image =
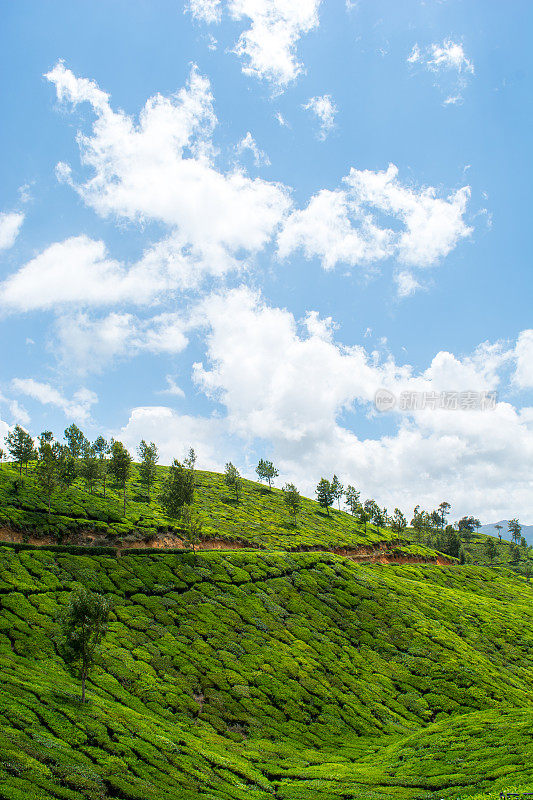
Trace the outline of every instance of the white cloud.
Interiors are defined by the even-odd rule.
[[[303,336],[291,312],[267,306],[257,294],[242,288],[211,297],[202,303],[204,322],[208,326],[207,363],[195,364],[194,376],[198,387],[227,410],[220,420],[220,429],[238,436],[244,442],[264,442],[282,470],[282,480],[291,479],[310,496],[320,475],[336,473],[388,507],[401,506],[409,515],[416,502],[431,510],[444,498],[453,503],[455,515],[472,513],[486,520],[507,516],[511,510],[523,518],[530,514],[531,478],[533,463],[533,409],[517,409],[501,401],[494,410],[422,410],[397,414],[397,433],[377,439],[361,439],[351,430],[347,414],[370,413],[376,389],[385,386],[399,397],[401,392],[492,391],[499,387],[503,368],[514,358],[514,352],[500,344],[484,344],[462,359],[449,352],[438,352],[427,369],[416,373],[409,365],[398,365],[389,357],[383,361],[361,347],[345,347],[333,339],[333,323],[312,313],[305,318]]]
[[[150,270],[141,262],[129,271],[107,255],[104,243],[84,236],[77,236],[51,245],[0,284],[0,300],[5,311],[26,311],[53,309],[66,304],[86,305],[110,305],[119,302],[147,303],[153,300],[156,293],[168,288],[169,280],[155,270]]]
[[[412,274],[410,271],[402,270],[395,275],[395,281],[397,285],[398,296],[401,298],[410,296],[419,289],[422,288],[420,284]]]
[[[285,127],[290,127],[289,124],[281,113],[282,112],[278,111],[275,116],[276,119],[280,125],[280,126]]]
[[[445,39],[442,44],[435,44],[430,45],[428,56],[426,60],[428,68],[434,71],[439,71],[444,69],[455,70],[460,73],[463,72],[474,73],[474,65],[466,56],[462,44],[454,42],[450,39]]]
[[[233,51],[243,61],[242,72],[270,82],[277,90],[281,90],[296,79],[304,70],[303,65],[299,63],[296,50],[299,39],[319,25],[318,11],[321,0],[247,0],[226,0],[225,4],[226,11],[233,20],[249,22],[249,27],[242,31],[236,43]],[[195,19],[208,23],[220,23],[222,11],[222,3],[218,0],[189,0],[187,8]]]
[[[31,423],[31,418],[26,409],[16,400],[10,400],[9,403],[9,410],[11,414],[14,424],[18,424],[26,428]]]
[[[214,165],[215,153],[212,137],[216,123],[209,81],[193,67],[186,87],[170,98],[157,95],[148,99],[137,121],[123,112],[112,110],[108,96],[91,81],[76,77],[60,63],[46,77],[55,84],[58,98],[76,104],[87,101],[92,105],[96,118],[90,135],[78,135],[82,163],[92,174],[85,182],[75,184],[68,165],[59,165],[59,178],[69,181],[86,203],[103,217],[113,217],[141,224],[153,222],[166,228],[168,236],[146,255],[153,271],[166,273],[168,253],[188,264],[188,270],[182,267],[179,278],[195,285],[204,274],[221,275],[228,271],[243,268],[248,257],[261,250],[270,239],[290,205],[289,191],[281,184],[248,177],[239,170],[221,171]]]
[[[516,370],[512,380],[522,389],[533,388],[533,329],[529,329],[521,332],[518,338],[515,350]]]
[[[186,457],[190,446],[194,447],[198,458],[199,468],[223,472],[225,460],[233,459],[237,461],[238,450],[233,447],[227,436],[226,423],[219,419],[180,415],[167,406],[148,406],[132,408],[128,422],[123,428],[113,432],[113,436],[122,442],[132,450],[136,448],[140,440],[154,441],[159,447],[161,463],[171,464],[174,458],[182,460]]]
[[[415,44],[412,49],[412,50],[407,59],[408,63],[416,63],[421,60],[422,56],[419,46]]]
[[[13,246],[17,238],[25,217],[24,213],[16,212],[10,213],[0,213],[0,250],[8,249]]]
[[[323,189],[313,196],[305,209],[294,211],[287,219],[278,237],[278,254],[283,258],[301,248],[308,260],[316,256],[320,258],[324,269],[330,270],[340,263],[352,265],[371,264],[392,255],[392,231],[379,228],[372,220],[369,214],[358,213],[358,226],[353,225],[353,215],[356,210],[345,191],[331,191]]]
[[[189,0],[186,10],[188,10],[196,20],[210,24],[215,23],[219,23],[221,19],[221,4],[220,0]]]
[[[304,109],[312,112],[319,121],[319,132],[318,137],[321,141],[325,140],[335,125],[335,116],[338,110],[330,95],[311,97],[308,102],[302,106]]]
[[[185,333],[188,325],[178,313],[165,313],[142,320],[129,313],[113,312],[103,318],[91,318],[86,312],[79,312],[73,315],[60,316],[55,323],[55,338],[53,349],[63,367],[80,374],[99,373],[116,360],[133,357],[142,352],[149,352],[155,354],[175,354],[182,351],[188,343]]]
[[[463,219],[470,194],[470,187],[463,187],[444,199],[438,198],[433,187],[417,189],[401,184],[398,178],[398,169],[392,164],[384,171],[357,170],[353,168],[344,180],[345,188],[333,191],[323,190],[313,196],[305,209],[293,211],[286,221],[278,237],[279,255],[284,258],[301,247],[308,258],[319,257],[325,269],[330,269],[340,262],[352,265],[371,264],[392,256],[410,267],[429,267],[448,255],[461,239],[470,235],[472,230]],[[389,215],[394,223],[391,228],[381,226],[382,215]],[[407,286],[405,277],[399,281],[400,291]],[[395,231],[398,222],[404,227]]]
[[[248,131],[245,136],[238,144],[235,151],[240,154],[247,150],[251,152],[254,158],[254,164],[257,166],[265,165],[266,166],[270,165],[270,160],[267,154],[259,148],[252,134]]]
[[[68,399],[56,389],[48,384],[31,379],[14,378],[11,382],[12,391],[28,396],[45,405],[50,404],[61,409],[67,417],[80,422],[88,422],[91,406],[98,402],[97,394],[86,388],[81,388],[74,393],[72,399]]]
[[[463,102],[462,92],[467,85],[469,76],[474,75],[474,64],[466,55],[462,44],[447,38],[441,44],[433,43],[422,51],[418,44],[414,45],[406,61],[412,65],[420,63],[428,70],[434,73],[438,83],[443,89],[447,95],[443,102],[444,105],[455,105]]]

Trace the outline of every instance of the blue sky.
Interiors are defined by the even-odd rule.
[[[272,457],[280,467],[280,480],[292,480],[310,496],[320,475],[336,473],[391,510],[451,501],[454,516],[472,512],[485,521],[516,516],[533,523],[533,380],[532,283],[529,254],[531,82],[531,4],[441,0],[332,3],[315,0],[192,0],[188,3],[147,1],[19,3],[2,2],[0,89],[3,107],[0,215],[0,320],[4,344],[0,373],[0,434],[18,421],[35,434],[48,427],[59,435],[73,419],[93,438],[101,432],[121,438],[133,451],[142,437],[158,442],[164,463],[195,445],[201,466],[220,469],[229,458],[250,476],[259,456]],[[401,395],[497,392],[498,402],[485,409],[423,408],[400,410]],[[373,396],[384,387],[397,399],[393,411],[377,412]]]

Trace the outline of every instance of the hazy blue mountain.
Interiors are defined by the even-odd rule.
[[[501,535],[503,539],[511,541],[511,537],[508,531],[508,520],[501,520],[500,522],[482,525],[479,530],[482,533],[497,537],[498,533],[495,527],[496,523],[502,525]],[[522,534],[530,546],[533,545],[533,525],[522,525]]]

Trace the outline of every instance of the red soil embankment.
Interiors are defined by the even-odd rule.
[[[443,555],[424,557],[391,552],[387,547],[387,542],[380,542],[373,545],[363,545],[357,548],[334,547],[330,548],[320,546],[296,549],[291,552],[331,552],[359,563],[404,564],[430,563],[449,566],[455,562]],[[186,548],[185,542],[173,534],[166,534],[150,541],[118,542],[112,542],[87,530],[62,543],[71,545],[112,547],[116,549],[118,557],[128,550],[159,549],[164,550]],[[24,535],[8,528],[0,528],[0,542],[25,543],[33,546],[45,548],[57,544],[57,540],[49,536]],[[225,550],[258,549],[248,542],[240,541],[227,541],[223,539],[209,539],[201,542],[195,548],[199,550]],[[397,546],[408,543],[396,539],[393,545]]]

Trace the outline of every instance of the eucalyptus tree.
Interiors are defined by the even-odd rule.
[[[122,443],[118,441],[114,441],[111,448],[111,458],[109,464],[109,472],[115,479],[122,489],[123,493],[123,505],[124,517],[126,513],[126,486],[131,474],[132,462],[132,457]]]
[[[158,449],[154,441],[148,444],[143,438],[138,448],[138,453],[141,460],[139,467],[141,482],[146,489],[148,503],[150,503],[150,488],[154,482],[156,477],[156,466],[159,459]]]
[[[332,506],[334,499],[335,499],[331,482],[323,476],[318,483],[315,491],[319,505],[326,510],[329,517],[329,507]]]
[[[230,461],[225,465],[224,480],[226,485],[229,489],[234,491],[237,502],[239,501],[242,487],[242,479],[238,470]]]
[[[344,489],[343,485],[335,473],[331,483],[331,487],[334,499],[338,500],[338,507],[340,511],[340,501],[344,494]]]
[[[255,470],[261,482],[263,480],[267,480],[270,490],[275,477],[279,476],[279,472],[278,470],[271,461],[267,460],[260,459],[258,464]]]
[[[294,526],[296,524],[296,518],[301,506],[301,497],[295,485],[291,483],[286,483],[282,489],[283,499],[286,506],[292,518]]]
[[[353,485],[348,485],[345,492],[346,503],[348,506],[352,515],[355,515],[358,508],[360,504],[360,492],[356,490]]]
[[[91,592],[85,589],[81,589],[71,595],[66,609],[60,621],[62,634],[59,652],[71,669],[78,671],[82,684],[82,691],[81,702],[85,703],[86,681],[91,667],[94,663],[100,647],[103,637],[107,631],[110,607],[109,601],[103,595]]]

